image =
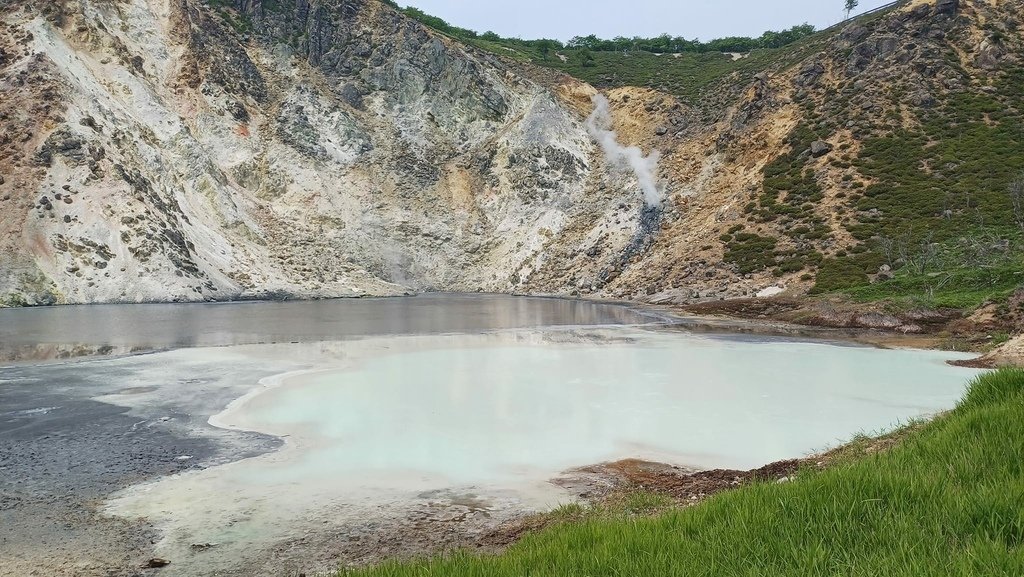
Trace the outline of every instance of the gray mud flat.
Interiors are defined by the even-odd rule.
[[[136,575],[151,556],[157,536],[144,520],[134,521],[102,515],[97,508],[109,494],[139,482],[273,450],[281,441],[262,435],[221,431],[205,426],[205,419],[231,400],[231,386],[218,391],[218,378],[209,376],[202,364],[167,375],[160,388],[149,389],[140,373],[160,373],[160,367],[147,367],[149,356],[108,361],[0,369],[0,575],[80,576],[103,575]],[[120,397],[145,396],[145,407],[132,409],[92,398],[121,392]],[[181,403],[175,398],[176,386],[201,384],[191,402]],[[203,402],[204,392],[213,393]]]

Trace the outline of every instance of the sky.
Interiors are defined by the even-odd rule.
[[[503,36],[528,39],[551,38],[565,41],[575,36],[597,35],[605,39],[620,36],[655,36],[665,33],[690,39],[697,38],[705,41],[726,36],[759,36],[763,31],[785,29],[805,22],[823,28],[842,20],[844,0],[784,0],[776,2],[761,0],[415,0],[398,0],[402,6],[414,6],[429,14],[443,18],[451,24],[481,32],[491,30]],[[892,0],[860,0],[859,12],[887,4]]]

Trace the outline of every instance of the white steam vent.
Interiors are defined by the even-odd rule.
[[[601,147],[608,162],[613,165],[624,169],[629,168],[636,176],[643,194],[646,205],[651,208],[660,207],[664,195],[657,182],[658,163],[661,155],[659,151],[653,150],[650,155],[645,156],[642,150],[637,146],[623,147],[618,141],[617,134],[613,131],[608,99],[604,95],[596,94],[592,98],[595,108],[586,121],[586,129]]]

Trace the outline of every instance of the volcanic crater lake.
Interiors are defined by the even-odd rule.
[[[285,439],[277,450],[201,461],[195,469],[126,488],[108,497],[107,514],[150,520],[162,533],[157,552],[176,559],[172,572],[234,567],[252,550],[307,534],[311,526],[335,530],[428,502],[439,494],[470,495],[491,511],[544,510],[572,498],[551,480],[572,468],[625,458],[641,458],[694,468],[751,468],[829,448],[861,432],[874,432],[953,407],[976,371],[946,364],[968,356],[938,351],[888,350],[818,341],[695,332],[655,315],[625,307],[565,300],[466,295],[435,295],[401,299],[222,305],[144,305],[0,311],[0,341],[8,348],[85,345],[169,350],[146,355],[0,369],[0,400],[19,379],[60,389],[62,395],[126,407],[135,422],[198,436],[248,431]],[[215,553],[196,554],[194,543],[217,543]],[[48,419],[69,404],[48,399]],[[36,418],[28,406],[8,423]]]
[[[972,371],[948,366],[946,353],[835,346],[794,342],[753,342],[701,336],[620,330],[589,334],[608,338],[608,342],[506,342],[500,339],[450,338],[432,342],[395,343],[393,352],[382,353],[348,367],[296,376],[221,415],[221,421],[256,430],[302,436],[316,446],[288,473],[298,479],[326,475],[337,479],[373,474],[375,486],[405,486],[411,473],[441,484],[501,483],[536,475],[554,475],[569,467],[633,457],[670,462],[700,468],[752,468],[829,447],[857,432],[872,432],[953,406]]]

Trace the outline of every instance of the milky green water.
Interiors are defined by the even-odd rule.
[[[332,478],[342,483],[369,476],[376,485],[408,487],[411,478],[442,479],[454,485],[514,483],[518,479],[543,479],[571,467],[636,456],[697,467],[751,468],[833,446],[860,432],[872,432],[953,407],[976,371],[946,365],[955,354],[927,351],[898,351],[779,341],[750,341],[628,329],[630,342],[449,347],[384,354],[358,363],[354,368],[322,373],[261,394],[242,407],[247,422],[317,440],[288,467],[253,472],[261,483],[291,483]]]
[[[241,560],[284,542],[304,542],[313,534],[358,536],[416,519],[463,515],[462,500],[482,503],[487,520],[474,517],[469,527],[492,526],[524,512],[544,510],[573,499],[573,493],[550,481],[571,468],[625,458],[648,459],[697,468],[752,468],[835,446],[859,432],[873,432],[954,406],[977,371],[949,366],[944,362],[964,355],[924,351],[896,351],[779,340],[699,335],[682,331],[610,326],[536,329],[367,338],[335,342],[193,350],[173,353],[175,360],[223,357],[225,371],[248,357],[261,364],[281,360],[282,372],[310,366],[315,371],[274,375],[210,420],[218,426],[264,432],[286,438],[280,451],[168,477],[124,490],[106,504],[106,512],[132,519],[145,518],[161,531],[156,553],[173,561],[168,574],[187,576],[237,569]],[[217,543],[211,551],[195,552],[194,543]]]

